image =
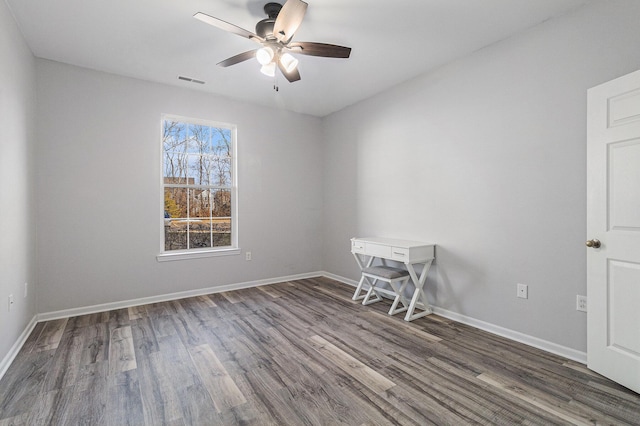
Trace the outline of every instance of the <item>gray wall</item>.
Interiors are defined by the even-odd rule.
[[[2,134],[0,141],[0,179],[2,183],[0,213],[0,362],[4,359],[13,345],[36,313],[35,232],[34,173],[33,160],[35,117],[35,60],[23,39],[4,1],[0,1],[0,127]],[[15,301],[12,311],[8,311],[8,295],[13,294]],[[24,297],[24,282],[30,285],[28,296]]]
[[[349,251],[350,236],[390,236],[438,243],[436,264],[428,277],[429,297],[441,308],[581,351],[586,351],[586,314],[575,311],[576,295],[586,292],[586,89],[640,68],[640,1],[599,1],[564,17],[553,20],[335,114],[324,119],[324,219],[324,270],[355,280],[359,273]],[[516,283],[529,284],[529,300],[516,299]]]
[[[321,270],[321,222],[322,208],[321,119],[257,107],[198,92],[93,71],[44,60],[37,60],[38,96],[38,270],[41,281],[38,311],[47,312],[283,276]],[[162,113],[232,123],[238,125],[239,243],[241,248],[252,252],[253,260],[247,263],[241,255],[157,263],[160,246],[162,194],[160,184],[160,122]]]

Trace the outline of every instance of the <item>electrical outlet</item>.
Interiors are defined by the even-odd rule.
[[[26,298],[28,294],[28,284],[26,281],[24,284],[24,298]]]
[[[520,298],[527,299],[528,297],[528,286],[525,284],[518,283],[517,286],[517,297]]]
[[[252,259],[252,253],[249,251],[248,250],[245,254],[246,261],[251,261]]]
[[[577,295],[576,304],[576,310],[584,312],[587,312],[587,296]]]
[[[14,302],[13,294],[10,294],[8,297],[8,308],[9,312],[11,312]]]

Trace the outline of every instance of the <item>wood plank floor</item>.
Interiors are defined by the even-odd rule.
[[[0,383],[0,425],[214,425],[218,424],[293,425],[346,425],[583,424],[640,424],[640,396],[592,372],[583,365],[434,315],[406,323],[400,316],[386,316],[390,303],[383,301],[366,307],[349,300],[353,289],[324,277],[185,299],[39,323]]]

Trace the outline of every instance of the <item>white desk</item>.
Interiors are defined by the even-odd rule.
[[[361,270],[372,265],[376,258],[380,259],[383,264],[388,260],[404,263],[411,277],[415,289],[404,320],[409,321],[433,313],[423,289],[430,267],[434,259],[435,251],[435,245],[429,243],[377,237],[368,238],[351,238],[351,250]],[[361,294],[364,284],[371,285],[370,281],[363,274],[352,300],[358,300],[364,298]],[[417,276],[414,265],[424,264],[419,277]],[[417,306],[422,312],[414,313]]]

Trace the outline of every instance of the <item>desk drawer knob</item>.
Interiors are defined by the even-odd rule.
[[[405,253],[397,252],[393,252],[393,254],[401,256],[405,256]]]

